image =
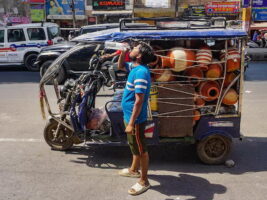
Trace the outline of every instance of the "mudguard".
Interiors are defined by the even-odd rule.
[[[216,118],[213,116],[202,116],[199,122],[198,123],[196,128],[194,132],[194,136],[196,140],[200,140],[204,139],[204,138],[214,134],[218,134],[226,137],[232,140],[234,138],[239,138],[241,137],[240,132],[240,117],[232,117],[220,118]]]

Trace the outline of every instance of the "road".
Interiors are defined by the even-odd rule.
[[[267,62],[251,63],[246,75],[242,123],[242,132],[245,137],[243,141],[235,141],[230,158],[235,161],[236,166],[228,169],[225,165],[211,166],[201,164],[197,158],[192,146],[183,145],[154,147],[150,147],[150,165],[149,178],[152,188],[141,196],[135,197],[127,195],[127,191],[137,180],[117,176],[118,170],[127,167],[130,163],[130,152],[128,147],[86,147],[82,145],[65,152],[52,151],[43,140],[42,133],[45,123],[41,117],[38,99],[38,87],[39,77],[38,73],[29,72],[21,70],[17,67],[11,68],[0,68],[0,126],[1,130],[0,139],[0,200],[82,200],[86,199],[117,200],[164,200],[184,200],[188,199],[203,200],[266,200],[267,194],[267,126],[265,119],[267,119],[267,96],[266,92],[267,84]],[[99,98],[98,105],[102,105],[106,98]]]

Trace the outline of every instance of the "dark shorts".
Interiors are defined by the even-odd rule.
[[[146,122],[143,123],[134,125],[136,126],[135,127],[133,134],[127,133],[127,137],[128,143],[130,147],[130,149],[133,155],[141,155],[141,151],[143,153],[147,152],[147,147],[145,139],[145,134],[144,136],[145,130]],[[125,123],[125,128],[127,125],[127,123]]]

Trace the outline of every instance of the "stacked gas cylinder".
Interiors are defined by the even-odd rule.
[[[216,50],[220,55],[215,58],[213,51],[207,46],[203,46],[198,49],[174,48],[167,51],[156,51],[157,59],[149,65],[155,68],[151,70],[154,82],[175,82],[185,84],[192,84],[195,88],[195,100],[196,108],[204,107],[207,104],[216,104],[220,94],[221,88],[223,88],[222,93],[223,95],[225,90],[232,82],[236,77],[235,71],[239,69],[241,64],[240,59],[241,59],[239,51],[235,48],[229,48],[227,51],[223,50]],[[222,100],[222,103],[227,106],[236,104],[238,100],[238,94],[232,85]],[[200,111],[195,110],[194,120],[198,120],[200,117]],[[224,71],[226,63],[226,74]]]

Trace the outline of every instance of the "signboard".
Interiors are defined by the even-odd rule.
[[[44,20],[44,11],[43,7],[44,9],[43,5],[31,5],[31,9],[30,12],[31,16],[31,20],[35,22],[39,22]]]
[[[248,8],[250,5],[250,0],[242,0],[242,7],[244,8]]]
[[[252,11],[252,15],[253,21],[267,21],[267,7],[256,7],[258,8],[253,8]]]
[[[189,6],[188,8],[190,17],[191,16],[205,16],[205,7],[204,5],[201,5],[197,6]]]
[[[7,16],[3,16],[4,21],[5,23],[20,24],[26,24],[30,23],[30,19],[27,17],[17,17]]]
[[[64,19],[68,18],[68,16],[72,17],[71,1],[72,0],[49,0],[47,1],[46,2],[46,8],[47,18],[50,19]],[[74,1],[75,15],[85,15],[85,7],[84,0],[76,0]],[[67,17],[65,16],[66,14],[67,16]],[[77,19],[79,18],[78,16]]]
[[[93,0],[92,4],[93,6],[93,10],[124,10],[125,8],[125,0]]]
[[[207,3],[205,7],[206,13],[209,16],[229,16],[238,15],[240,11],[239,7],[239,3],[238,1],[235,1],[231,2],[213,2]]]
[[[29,3],[32,4],[44,4],[45,2],[45,0],[29,0]]]
[[[253,0],[252,3],[252,7],[267,7],[267,1],[265,0]]]
[[[171,7],[169,5],[169,0],[159,0],[161,1],[153,0],[146,0],[145,3],[145,7],[158,8],[167,8]]]

